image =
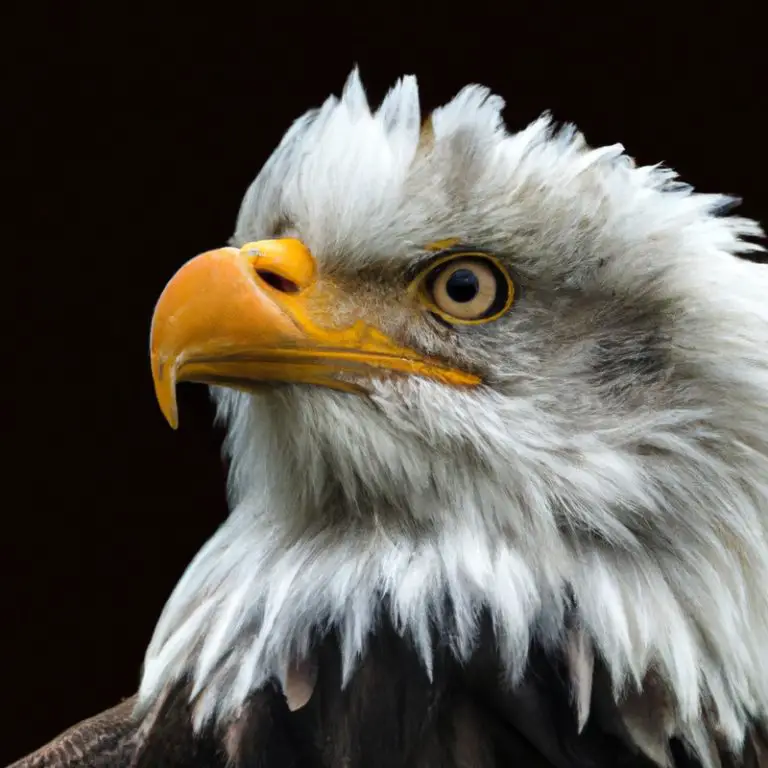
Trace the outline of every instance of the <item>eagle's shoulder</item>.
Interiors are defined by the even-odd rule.
[[[84,720],[69,728],[45,745],[26,757],[10,765],[9,768],[78,768],[85,766],[96,768],[130,768],[134,750],[132,739],[137,727],[132,717],[132,713],[135,702],[134,696],[107,710]]]

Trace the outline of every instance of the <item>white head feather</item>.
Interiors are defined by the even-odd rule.
[[[512,679],[524,669],[530,639],[560,643],[571,597],[581,624],[606,662],[618,697],[653,669],[673,693],[680,723],[694,728],[706,708],[734,746],[741,742],[748,720],[768,715],[768,268],[733,256],[759,248],[742,238],[762,234],[756,223],[724,214],[730,198],[692,193],[669,169],[636,167],[619,146],[590,150],[574,128],[554,133],[547,117],[512,135],[501,123],[502,100],[478,85],[468,87],[432,116],[433,138],[428,150],[419,149],[420,115],[416,78],[405,77],[371,113],[356,71],[342,94],[296,121],[245,196],[233,240],[237,244],[290,232],[305,241],[323,269],[343,275],[378,269],[386,276],[423,257],[425,244],[452,237],[502,254],[527,289],[523,298],[503,320],[465,334],[407,325],[397,313],[397,280],[391,286],[389,331],[431,353],[484,370],[486,386],[462,392],[426,380],[376,381],[370,398],[289,386],[259,396],[217,391],[220,414],[228,423],[233,513],[190,565],[165,608],[148,651],[139,698],[146,708],[182,675],[192,678],[199,722],[235,714],[249,692],[284,674],[289,661],[306,651],[313,631],[336,628],[342,637],[345,675],[353,671],[382,605],[431,665],[430,624],[454,630],[457,655],[471,654],[479,609],[489,610]]]

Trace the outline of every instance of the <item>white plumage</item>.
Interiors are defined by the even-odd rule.
[[[617,700],[629,702],[656,677],[671,696],[671,729],[688,739],[706,764],[710,728],[714,726],[738,750],[749,722],[768,720],[768,270],[733,255],[759,249],[745,238],[762,234],[753,221],[725,214],[730,197],[696,194],[665,167],[636,168],[619,145],[591,150],[572,127],[555,132],[546,117],[511,135],[501,123],[502,99],[472,85],[431,116],[433,135],[423,147],[416,79],[405,77],[372,113],[355,71],[342,93],[296,122],[245,195],[232,244],[283,235],[300,237],[326,273],[359,286],[358,299],[384,330],[419,349],[483,371],[484,386],[461,391],[419,378],[375,380],[370,398],[290,385],[255,395],[215,390],[221,417],[229,426],[232,514],[191,564],[163,612],[148,650],[139,704],[145,711],[183,674],[193,677],[198,723],[233,716],[249,694],[275,676],[282,679],[291,659],[306,655],[313,629],[335,627],[341,632],[345,675],[354,671],[385,595],[396,627],[416,640],[425,668],[431,665],[430,625],[451,633],[456,656],[471,654],[480,608],[489,608],[510,677],[523,673],[531,637],[551,646],[568,642],[564,616],[573,599],[583,645],[574,685],[588,685],[592,647],[607,663]],[[508,316],[468,333],[451,333],[431,324],[414,324],[398,303],[398,274],[425,259],[425,244],[448,238],[487,248],[507,259],[525,292]]]

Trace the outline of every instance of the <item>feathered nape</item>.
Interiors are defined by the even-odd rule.
[[[462,403],[478,419],[476,452],[461,470],[435,456],[413,435],[391,437],[362,405],[335,393],[306,393],[292,422],[281,421],[273,401],[231,392],[219,392],[221,415],[229,421],[233,514],[191,563],[164,610],[146,655],[138,712],[156,709],[178,681],[187,680],[196,726],[235,722],[253,693],[277,680],[287,692],[295,664],[311,663],[316,642],[331,634],[338,637],[341,685],[350,681],[383,621],[410,642],[428,676],[442,647],[467,665],[478,650],[480,617],[487,614],[505,674],[500,685],[511,690],[524,678],[532,645],[563,658],[569,671],[574,721],[584,729],[597,705],[592,685],[596,664],[607,670],[609,695],[622,711],[624,726],[638,747],[659,765],[671,765],[670,740],[677,736],[707,768],[728,754],[757,754],[768,720],[768,318],[765,299],[768,278],[752,265],[720,256],[758,249],[741,238],[761,234],[754,222],[718,215],[728,199],[694,194],[666,170],[634,168],[617,147],[589,151],[574,131],[552,136],[547,119],[509,137],[500,120],[501,100],[473,86],[432,116],[432,153],[439,155],[448,140],[517,167],[518,188],[533,189],[548,177],[595,189],[597,206],[580,195],[558,209],[577,229],[591,213],[598,217],[604,242],[639,253],[625,271],[641,273],[649,240],[680,245],[680,261],[666,273],[671,289],[685,278],[691,302],[711,301],[710,343],[680,360],[681,368],[694,362],[713,407],[686,409],[673,400],[665,410],[609,427],[604,422],[570,450],[554,423],[541,415],[539,402],[505,404],[492,392]],[[439,206],[428,216],[413,174],[419,175],[420,119],[415,79],[405,78],[372,115],[355,72],[340,101],[333,99],[295,124],[246,196],[234,240],[273,230],[289,199],[303,217],[302,236],[328,247],[364,228],[374,241],[399,224],[403,241],[416,231],[438,240],[445,219]],[[379,487],[380,482],[400,483],[396,498],[412,498],[414,521],[391,526],[393,500]],[[480,427],[492,399],[515,434],[514,446],[494,423]],[[438,384],[413,384],[416,403],[441,401]],[[690,272],[697,255],[709,268],[704,276]],[[305,440],[290,441],[287,423]],[[492,468],[481,477],[471,473],[478,466]]]

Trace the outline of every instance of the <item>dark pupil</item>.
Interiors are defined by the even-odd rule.
[[[449,278],[446,283],[446,291],[450,299],[458,303],[465,303],[470,301],[475,298],[479,290],[479,284],[477,276],[472,270],[466,269],[457,269]]]

